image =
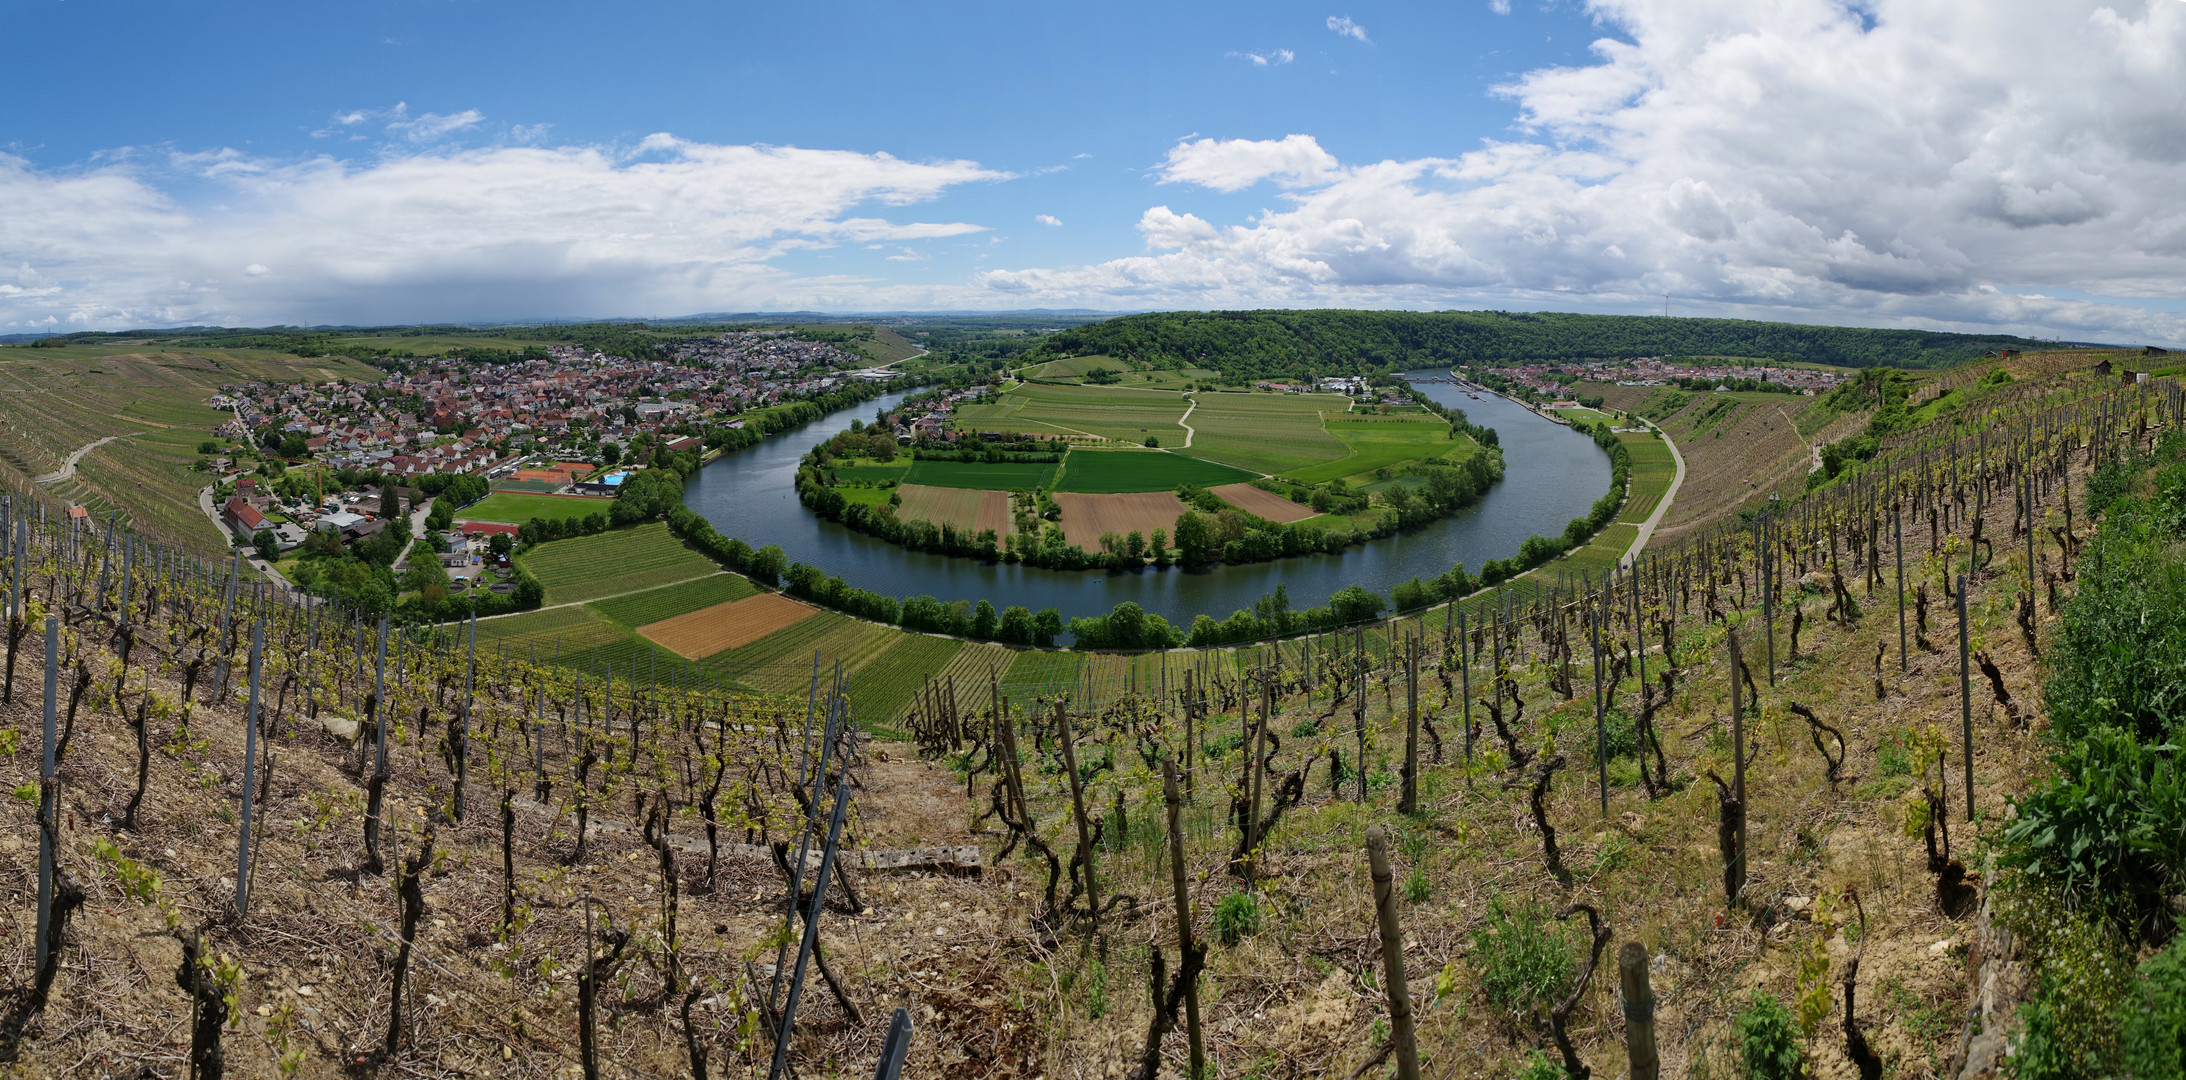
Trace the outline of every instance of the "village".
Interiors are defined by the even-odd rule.
[[[750,411],[829,393],[853,381],[883,382],[899,376],[831,343],[801,340],[791,330],[732,331],[674,345],[666,360],[639,360],[569,345],[526,350],[540,355],[499,363],[437,358],[394,369],[381,381],[223,385],[210,404],[236,414],[216,434],[269,456],[310,460],[334,472],[371,473],[395,481],[395,505],[384,506],[381,492],[277,485],[242,471],[243,463],[223,455],[206,461],[215,478],[205,492],[205,507],[241,545],[268,531],[281,552],[303,546],[317,529],[354,544],[386,529],[389,512],[411,516],[428,498],[410,482],[425,477],[475,476],[486,482],[478,487],[612,498],[626,473],[615,468],[645,452],[703,450],[706,431],[742,428]],[[481,561],[494,532],[514,529],[464,521],[434,543],[452,570]]]
[[[1483,369],[1486,373],[1549,396],[1565,396],[1574,382],[1610,383],[1628,386],[1676,385],[1679,380],[1699,380],[1718,383],[1746,379],[1779,386],[1792,393],[1819,394],[1834,388],[1843,377],[1838,373],[1822,369],[1783,367],[1746,363],[1695,364],[1647,357],[1639,357],[1616,360],[1539,362]]]

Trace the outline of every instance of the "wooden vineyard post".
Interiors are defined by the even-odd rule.
[[[1418,812],[1418,741],[1419,717],[1417,696],[1418,684],[1417,674],[1419,655],[1419,641],[1415,638],[1406,640],[1405,667],[1407,698],[1407,721],[1404,771],[1399,813],[1414,814]]]
[[[1074,740],[1064,701],[1058,698],[1055,706],[1058,735],[1071,791],[1079,860],[1084,872],[1092,929],[1097,935],[1099,928],[1099,902],[1089,821],[1086,815],[1080,775],[1075,761]]]
[[[1195,672],[1188,668],[1184,673],[1184,699],[1183,703],[1184,727],[1183,768],[1187,792],[1191,792],[1194,786],[1194,731],[1198,702],[1195,691],[1196,686]]]
[[[1451,606],[1457,608],[1457,651],[1460,662],[1461,684],[1461,694],[1463,698],[1463,719],[1468,785],[1471,780],[1471,769],[1474,758],[1474,735],[1471,708],[1472,701],[1469,687],[1470,653],[1467,643],[1467,635],[1463,610],[1454,600]]]
[[[1397,1080],[1419,1080],[1419,1068],[1412,1013],[1404,966],[1404,951],[1388,854],[1386,832],[1380,825],[1374,825],[1367,831],[1367,844],[1380,939],[1384,979],[1388,1000],[1394,1052],[1397,1059]]]
[[[1746,874],[1747,835],[1746,828],[1745,745],[1741,675],[1742,659],[1736,630],[1727,632],[1734,760],[1733,767],[1732,801],[1735,807],[1735,820],[1726,823],[1725,847],[1727,899],[1734,903],[1742,892]]]
[[[1894,503],[1893,508],[1893,534],[1896,566],[1898,615],[1900,634],[1900,659],[1901,675],[1907,673],[1909,666],[1904,577],[1904,552],[1902,536],[1902,508]]]
[[[56,871],[55,828],[58,806],[57,775],[57,690],[59,682],[59,621],[57,615],[48,615],[46,622],[45,671],[43,706],[43,742],[40,769],[39,798],[40,837],[35,972],[44,973],[51,945],[49,938]]]
[[[1354,718],[1358,744],[1358,755],[1355,763],[1357,800],[1362,805],[1367,799],[1367,735],[1365,718],[1367,683],[1367,665],[1362,631],[1355,632]]]
[[[1961,573],[1958,577],[1957,613],[1959,634],[1962,719],[1962,762],[1968,822],[1974,820],[1975,812],[1973,783],[1972,736],[1969,661],[1970,644],[1966,593],[1968,576]]]
[[[1650,982],[1647,950],[1640,943],[1628,941],[1620,947],[1617,957],[1626,1026],[1627,1055],[1630,1066],[1630,1080],[1658,1080],[1660,1067],[1654,1027],[1655,1001]]]
[[[243,799],[238,840],[238,863],[235,900],[238,919],[246,915],[251,865],[251,825],[256,792],[255,779],[264,625],[262,621],[254,624],[248,671],[248,703],[246,715],[246,742],[243,775]]]
[[[1597,731],[1597,743],[1596,754],[1598,770],[1601,816],[1606,817],[1608,804],[1606,766],[1606,708],[1603,682],[1604,670],[1601,637],[1602,624],[1605,620],[1611,585],[1606,579],[1603,584],[1603,604],[1599,609],[1590,601],[1588,605],[1588,617],[1591,627]]]
[[[1243,875],[1248,891],[1257,887],[1257,854],[1262,838],[1259,834],[1260,811],[1264,772],[1262,767],[1269,718],[1268,695],[1264,693],[1260,722],[1253,729],[1253,741],[1246,765],[1247,771],[1243,784],[1247,800],[1247,812],[1244,824],[1245,854]],[[1240,697],[1241,720],[1249,724],[1250,716],[1249,700],[1244,698],[1241,686]]]
[[[1174,897],[1177,914],[1180,964],[1188,970],[1193,966],[1190,959],[1195,950],[1192,935],[1193,924],[1185,866],[1185,853],[1180,821],[1180,796],[1174,762],[1164,760],[1164,797],[1170,841],[1170,857]],[[1196,979],[1186,980],[1184,990],[1190,1066],[1187,1075],[1191,1080],[1197,1080],[1205,1074],[1205,1063]]]

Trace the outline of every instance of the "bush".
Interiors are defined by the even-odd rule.
[[[1232,893],[1223,897],[1215,907],[1214,924],[1217,937],[1225,945],[1234,946],[1247,937],[1257,933],[1261,927],[1261,917],[1255,897],[1248,893]]]
[[[1751,1080],[1796,1080],[1802,1074],[1802,1055],[1795,1021],[1790,1012],[1775,996],[1756,990],[1749,1006],[1735,1018],[1734,1028],[1740,1047],[1742,1075]]]
[[[2074,901],[2108,908],[2131,925],[2152,930],[2168,924],[2163,893],[2174,887],[2175,868],[2186,864],[2186,783],[2171,749],[2145,746],[2131,732],[2105,727],[2092,732],[2061,756],[2055,777],[2017,802],[2015,817],[2005,831],[2000,862],[2054,883]]]
[[[1491,1007],[1500,1013],[1533,1020],[1563,996],[1576,970],[1576,946],[1564,928],[1550,919],[1547,907],[1528,899],[1511,905],[1499,897],[1492,900],[1485,925],[1472,935],[1472,957],[1480,977],[1482,991]]]
[[[2135,1077],[2186,1076],[2186,935],[2174,939],[2170,947],[2140,965],[2141,982],[2134,1007],[2127,1012],[2121,1039],[2126,1073]]]
[[[2055,736],[2071,742],[2102,725],[2128,728],[2144,740],[2159,741],[2179,732],[2186,717],[2186,564],[2169,553],[2172,538],[2158,519],[2159,510],[2140,501],[2119,503],[2079,565],[2080,584],[2056,630],[2051,656],[2054,674],[2044,688]]]
[[[2020,924],[2030,969],[2040,973],[2040,982],[2018,1013],[2023,1033],[2013,1056],[2019,1080],[2047,1080],[2118,1075],[2120,1020],[2134,993],[2130,953],[2115,933],[2052,898],[2028,919],[2012,918]],[[2137,1074],[2143,1076],[2178,1074],[2159,1072]]]

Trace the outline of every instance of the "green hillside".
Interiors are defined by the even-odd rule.
[[[1502,360],[1562,360],[1650,356],[1738,356],[1846,366],[1943,367],[1996,350],[2055,348],[2058,344],[2011,336],[1822,326],[1724,319],[1478,311],[1419,312],[1339,310],[1273,310],[1269,311],[1175,312],[1132,315],[1063,330],[1047,338],[1027,358],[1043,361],[1095,353],[1142,366],[1172,368],[1193,365],[1215,369],[1232,378],[1277,378],[1345,374],[1380,368],[1396,370]]]

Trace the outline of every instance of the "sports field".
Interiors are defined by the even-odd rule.
[[[1162,451],[1096,450],[1078,449],[1068,455],[1054,489],[1059,492],[1102,494],[1134,492],[1169,491],[1184,483],[1211,486],[1253,479],[1255,474],[1220,464]]]
[[[1051,482],[1059,465],[1050,463],[973,463],[922,459],[913,463],[903,479],[905,483],[937,487],[1003,490],[1042,488]]]
[[[1058,493],[1052,497],[1061,511],[1061,523],[1066,542],[1089,552],[1099,552],[1101,534],[1109,532],[1126,535],[1134,530],[1149,538],[1154,529],[1170,530],[1187,507],[1171,490],[1130,494],[1090,494]]]
[[[958,488],[931,487],[915,484],[906,484],[897,489],[903,500],[896,514],[900,520],[924,520],[937,525],[948,524],[961,532],[994,529],[999,537],[1007,535],[1011,530],[1010,498],[1007,492]]]
[[[552,542],[517,557],[526,569],[534,575],[545,589],[544,603],[549,606],[593,599],[652,588],[719,572],[717,566],[670,534],[665,523],[652,523],[632,529],[611,530],[591,536]]]
[[[1303,483],[1317,483],[1342,477],[1352,477],[1409,461],[1454,455],[1461,460],[1473,445],[1468,436],[1453,436],[1449,424],[1430,414],[1415,413],[1390,416],[1329,416],[1324,423],[1328,432],[1342,443],[1346,451],[1344,457],[1284,474]]]
[[[1315,512],[1310,506],[1298,503],[1246,483],[1224,485],[1210,489],[1217,497],[1241,510],[1273,522],[1286,523],[1303,520],[1315,516]]]
[[[504,490],[495,492],[457,513],[457,519],[522,525],[535,518],[564,520],[608,513],[614,500],[603,498],[535,494]]]
[[[762,593],[693,611],[639,627],[637,633],[684,658],[697,659],[758,640],[819,613],[819,609],[777,593]]]

